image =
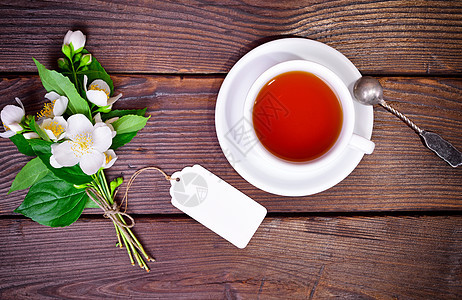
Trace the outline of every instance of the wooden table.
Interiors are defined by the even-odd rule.
[[[112,76],[116,90],[124,93],[116,108],[144,108],[152,116],[147,125],[132,142],[118,151],[119,160],[107,173],[110,178],[122,175],[127,179],[138,168],[155,165],[170,173],[194,164],[201,164],[267,208],[268,215],[247,247],[241,251],[170,205],[169,185],[159,174],[146,173],[134,183],[130,196],[128,212],[136,218],[135,231],[148,251],[157,259],[148,273],[130,265],[126,252],[115,247],[114,227],[98,209],[87,209],[77,222],[66,228],[51,228],[39,225],[12,211],[23,201],[26,191],[7,193],[16,174],[28,160],[8,139],[0,139],[0,271],[0,299],[88,298],[255,299],[361,298],[396,299],[454,299],[462,297],[462,168],[453,169],[423,146],[413,131],[381,107],[374,108],[374,128],[372,139],[376,144],[375,154],[365,157],[349,177],[327,191],[307,197],[283,197],[266,193],[249,184],[234,171],[221,151],[215,132],[214,116],[217,93],[228,71],[247,52],[265,42],[283,37],[302,37],[322,42],[338,50],[351,60],[363,74],[377,77],[383,85],[386,100],[425,129],[439,133],[462,150],[462,1],[242,1],[77,1],[4,1],[0,2],[0,107],[13,103],[16,96],[22,99],[29,113],[42,107],[44,93],[32,57],[55,69],[63,38],[68,29],[84,31],[87,35],[87,49],[95,55]]]

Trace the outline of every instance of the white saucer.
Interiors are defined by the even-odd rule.
[[[215,115],[215,121],[217,136],[223,152],[231,165],[244,179],[256,187],[270,193],[286,196],[302,196],[314,194],[325,190],[337,184],[349,175],[360,162],[364,154],[356,150],[349,148],[330,164],[321,169],[308,173],[290,173],[284,170],[272,170],[252,151],[252,147],[257,141],[248,139],[244,129],[249,127],[244,125],[250,121],[244,119],[243,108],[245,99],[249,89],[256,78],[269,68],[281,62],[300,59],[309,60],[324,65],[337,74],[345,83],[352,93],[354,82],[362,76],[354,65],[342,54],[336,50],[322,43],[302,38],[285,38],[266,43],[254,49],[241,58],[233,67],[225,78],[218,94]],[[371,106],[365,106],[355,102],[354,104],[356,116],[354,133],[369,139],[372,135],[373,121],[373,110]]]

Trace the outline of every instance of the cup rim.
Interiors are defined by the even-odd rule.
[[[247,93],[244,105],[244,117],[248,122],[245,123],[251,128],[246,128],[246,132],[251,134],[250,138],[256,141],[253,152],[259,159],[263,159],[269,164],[278,169],[283,169],[292,172],[305,172],[314,169],[320,168],[330,163],[344,151],[345,151],[353,134],[355,118],[355,112],[352,97],[346,85],[333,71],[321,64],[307,60],[291,60],[274,65],[262,73],[253,83]],[[274,155],[262,145],[255,132],[252,117],[255,100],[261,88],[276,76],[291,71],[302,71],[314,74],[326,83],[336,95],[342,108],[343,116],[342,129],[335,143],[328,151],[318,158],[304,162],[296,162],[285,160]]]

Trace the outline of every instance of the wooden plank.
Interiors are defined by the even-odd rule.
[[[421,1],[414,3],[405,0],[393,1],[356,1],[350,0],[328,1],[317,0],[267,1],[223,1],[190,0],[179,3],[170,1],[139,1],[135,3],[122,1],[40,1],[11,0],[0,3],[0,72],[36,72],[31,56],[48,65],[55,67],[64,35],[69,29],[85,31],[88,37],[88,49],[112,72],[181,73],[210,73],[227,72],[236,61],[255,46],[276,38],[291,36],[303,37],[323,42],[342,52],[355,63],[362,72],[377,74],[460,74],[462,69],[462,58],[460,54],[462,35],[462,1]]]
[[[119,160],[107,173],[110,178],[123,175],[126,181],[139,168],[154,165],[160,167],[170,174],[185,167],[198,163],[207,168],[266,207],[271,212],[298,212],[381,211],[460,210],[462,206],[462,168],[452,168],[423,146],[415,133],[397,118],[381,108],[375,108],[375,120],[372,140],[377,144],[373,155],[365,156],[355,171],[338,185],[322,193],[310,196],[289,198],[272,195],[257,189],[241,178],[229,164],[219,146],[215,131],[214,118],[215,99],[223,77],[219,76],[128,76],[112,76],[116,86],[125,96],[115,104],[115,108],[139,108],[148,107],[148,113],[152,115],[146,128],[129,144],[118,150]],[[462,150],[462,80],[451,78],[404,78],[389,77],[380,79],[384,86],[387,100],[425,129],[439,133]],[[146,172],[136,180],[130,193],[130,213],[175,213],[179,212],[170,204],[169,185],[159,173]],[[0,98],[0,107],[12,102],[15,95],[23,98],[28,114],[40,109],[44,92],[36,75],[1,79],[0,90],[4,91]],[[0,139],[0,166],[0,194],[5,196],[14,177],[29,158],[17,152],[10,140]],[[19,205],[25,196],[25,192],[15,192],[0,199],[0,214],[9,214]],[[88,210],[99,215],[99,210]]]
[[[158,261],[150,264],[150,274],[130,265],[125,250],[114,247],[115,233],[109,220],[95,219],[79,221],[67,228],[48,228],[26,220],[0,220],[0,269],[0,295],[2,299],[19,299],[79,298],[83,295],[89,299],[114,298],[235,299],[321,299],[338,297],[352,299],[457,299],[462,293],[461,265],[462,253],[462,216],[457,216],[385,217],[347,217],[269,218],[265,220],[247,247],[243,250],[236,248],[198,223],[187,218],[137,219],[136,232],[148,250]]]

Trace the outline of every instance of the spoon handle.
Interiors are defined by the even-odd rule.
[[[387,103],[382,99],[379,103],[380,105],[389,111],[400,119],[404,122],[410,127],[417,133],[420,135],[422,134],[423,130],[417,126],[417,125],[404,115],[395,109]]]
[[[450,143],[445,140],[437,134],[432,132],[423,131],[420,135],[422,138],[426,146],[437,154],[441,158],[453,167],[458,167],[456,166],[462,165],[462,153],[458,150]]]
[[[399,118],[420,135],[425,145],[442,159],[446,162],[453,167],[458,167],[456,166],[462,165],[462,153],[453,146],[452,144],[445,140],[437,134],[432,132],[428,132],[420,128],[408,118],[404,115],[392,107],[383,100],[378,103]]]

